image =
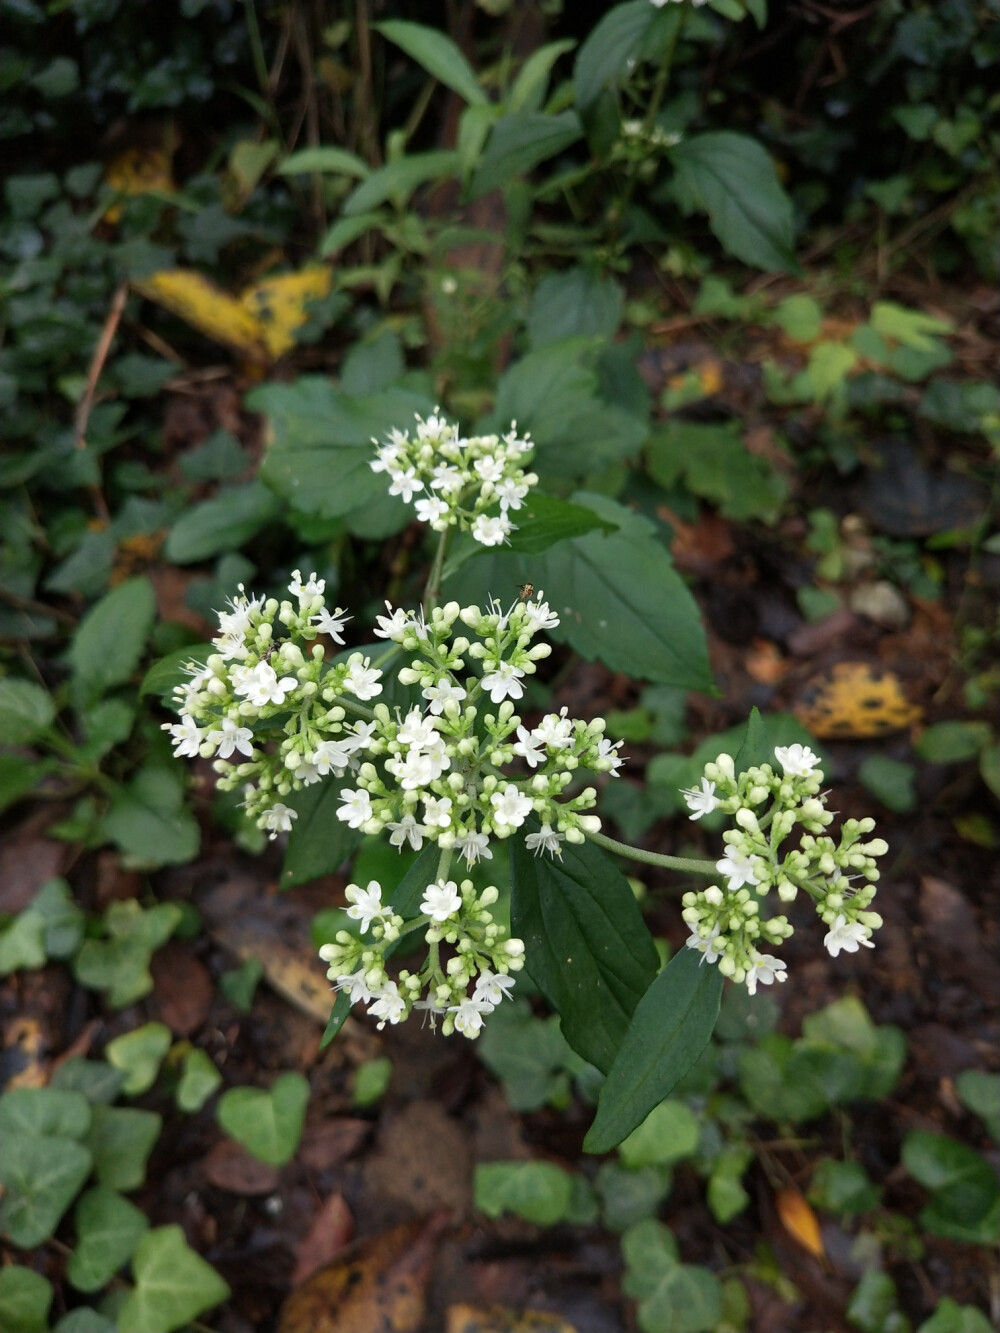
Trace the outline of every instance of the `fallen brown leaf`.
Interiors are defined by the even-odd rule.
[[[301,1163],[312,1170],[321,1171],[328,1169],[353,1154],[361,1145],[372,1129],[370,1121],[348,1117],[336,1117],[313,1125],[307,1125],[297,1156]]]
[[[192,953],[190,946],[178,941],[170,941],[154,955],[150,968],[155,984],[155,996],[159,1006],[161,1019],[176,1036],[187,1037],[203,1024],[208,1014],[213,996],[213,986],[207,969]]]
[[[799,1245],[817,1258],[825,1258],[825,1252],[818,1220],[812,1208],[800,1192],[792,1188],[787,1188],[778,1192],[776,1199],[778,1214],[785,1229]]]
[[[277,1187],[280,1175],[279,1168],[261,1162],[254,1158],[237,1143],[231,1140],[222,1140],[215,1145],[201,1162],[208,1182],[222,1189],[237,1194],[247,1196],[269,1194]]]
[[[298,1246],[296,1265],[291,1278],[291,1287],[296,1288],[319,1269],[331,1263],[352,1239],[354,1232],[354,1218],[341,1193],[335,1191],[317,1211],[309,1230]]]
[[[576,1326],[570,1324],[557,1315],[548,1312],[528,1309],[521,1312],[495,1307],[485,1310],[466,1305],[454,1305],[448,1309],[445,1333],[577,1333]]]

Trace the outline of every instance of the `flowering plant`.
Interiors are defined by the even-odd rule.
[[[515,432],[464,439],[435,413],[410,434],[395,430],[377,450],[372,469],[388,474],[390,492],[411,504],[440,536],[421,609],[386,606],[375,618],[371,650],[345,649],[346,609],[327,606],[325,580],[295,571],[283,598],[248,596],[242,587],[224,610],[211,653],[173,690],[181,721],[165,724],[179,756],[211,758],[222,790],[241,790],[247,813],[272,837],[294,831],[300,794],[323,783],[335,794],[334,825],[420,853],[406,875],[387,892],[377,880],[346,888],[347,914],[358,930],[343,930],[320,951],[338,998],[327,1034],[332,1037],[352,1004],[363,1003],[382,1028],[422,1008],[448,1032],[475,1038],[524,965],[561,1017],[565,1034],[581,1055],[609,1075],[588,1144],[600,1149],[624,1138],[696,1059],[715,1026],[723,977],[755,989],[787,978],[786,964],[772,952],[793,932],[785,915],[762,912],[772,893],[783,906],[803,891],[815,901],[831,955],[868,946],[881,918],[870,910],[885,842],[869,839],[872,820],[846,820],[834,842],[817,755],[799,743],[765,752],[761,721],[755,714],[739,755],[720,754],[685,798],[695,822],[718,809],[733,819],[716,862],[652,853],[620,843],[601,832],[594,780],[618,774],[621,744],[608,739],[604,719],[573,719],[565,706],[529,726],[521,712],[528,682],[552,650],[545,637],[559,630],[562,617],[529,584],[507,609],[490,597],[485,607],[438,599],[449,537],[457,528],[485,548],[509,539],[536,476],[521,467],[532,447]],[[682,898],[689,945],[663,969],[630,887],[605,851],[717,880]],[[499,841],[510,845],[511,928],[496,917],[499,887],[478,888],[464,870],[492,861]],[[402,939],[419,932],[427,949],[422,963],[390,972],[392,955]]]

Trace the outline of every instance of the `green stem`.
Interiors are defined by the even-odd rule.
[[[668,869],[686,871],[711,877],[716,874],[715,862],[699,859],[685,858],[652,852],[626,844],[600,833],[586,833],[588,840],[607,850],[643,863]]]
[[[429,616],[434,607],[438,605],[442,572],[450,534],[450,529],[445,529],[440,535],[437,549],[424,591],[424,606],[425,614]]]

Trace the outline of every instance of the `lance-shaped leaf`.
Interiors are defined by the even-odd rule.
[[[601,1091],[596,1118],[584,1142],[585,1150],[596,1153],[608,1151],[623,1141],[691,1068],[710,1039],[719,1011],[723,979],[716,966],[702,966],[703,956],[697,951],[684,948],[673,958],[639,1002]]]
[[[512,933],[525,941],[527,970],[560,1015],[565,1038],[582,1057],[606,1072],[610,1068],[637,1004],[656,974],[659,958],[628,883],[606,856],[590,844],[563,844],[562,858],[533,857],[521,836],[511,839]]]

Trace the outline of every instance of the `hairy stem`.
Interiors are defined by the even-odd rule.
[[[607,850],[643,863],[668,869],[686,871],[711,877],[716,874],[715,862],[699,859],[678,857],[649,851],[626,844],[600,833],[586,833],[588,840]]]

